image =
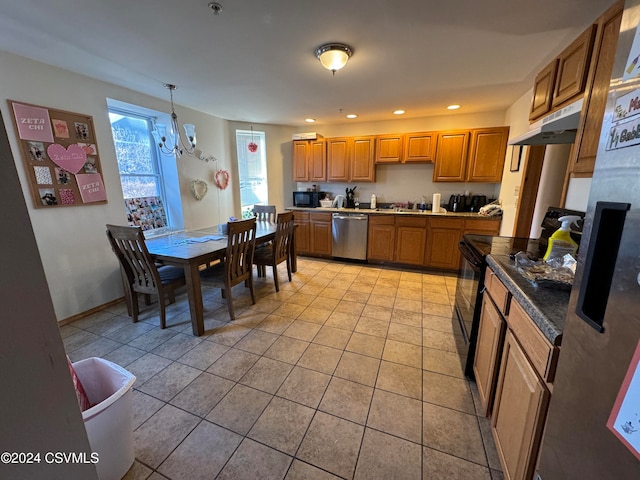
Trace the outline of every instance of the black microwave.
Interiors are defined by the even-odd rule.
[[[308,191],[294,191],[293,194],[293,207],[315,208],[320,206],[320,200],[324,200],[326,196],[326,192]]]

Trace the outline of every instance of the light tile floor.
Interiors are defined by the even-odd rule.
[[[455,288],[454,275],[300,258],[292,283],[286,282],[286,269],[280,269],[281,291],[276,294],[271,276],[256,279],[258,302],[253,306],[243,285],[233,288],[237,317],[232,323],[219,290],[204,289],[206,335],[197,338],[192,335],[186,296],[183,292],[168,309],[168,329],[160,330],[156,303],[143,309],[140,323],[131,323],[123,303],[61,328],[68,356],[74,361],[93,356],[103,357],[125,367],[138,377],[133,390],[136,461],[125,479],[265,479],[312,480],[347,479],[498,480],[503,478],[487,419],[475,413],[480,411],[475,384],[464,378],[457,347],[463,341],[452,325],[451,312]]]

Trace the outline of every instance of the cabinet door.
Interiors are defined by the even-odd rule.
[[[466,163],[469,139],[469,131],[459,131],[457,132],[441,132],[438,134],[435,165],[433,175],[433,182],[447,181],[450,182],[461,182],[465,181],[466,171]]]
[[[304,182],[309,181],[308,155],[309,145],[308,141],[300,140],[293,141],[293,180],[296,182]]]
[[[594,67],[592,85],[587,87],[591,94],[586,97],[586,107],[577,132],[574,150],[575,156],[571,170],[575,173],[592,173],[594,168],[609,87],[622,16],[622,4],[618,3],[604,14],[598,21],[598,38],[594,47],[593,61]]]
[[[383,135],[376,137],[376,150],[375,163],[400,163],[402,159],[403,145],[403,135],[399,134],[392,135]]]
[[[582,94],[585,88],[591,57],[595,34],[595,24],[586,29],[572,44],[571,44],[561,53],[558,59],[558,66],[552,102],[552,107],[557,107],[569,100]]]
[[[495,219],[490,219],[486,218],[484,219],[480,218],[478,219],[466,219],[464,223],[464,234],[470,234],[481,235],[498,236],[500,230],[501,218]]]
[[[529,118],[531,121],[535,120],[551,110],[552,97],[557,70],[558,60],[556,58],[538,74],[534,82],[533,95]]]
[[[374,154],[375,148],[375,137],[355,137],[353,140],[353,156],[351,164],[351,174],[350,181],[359,182],[375,182],[375,176]]]
[[[471,143],[468,164],[467,181],[474,182],[497,183],[501,182],[503,173],[509,129],[509,127],[494,127],[496,128],[476,129],[471,131]]]
[[[351,155],[351,151],[352,143],[350,138],[331,138],[327,140],[327,181],[344,182],[348,182],[350,177],[349,166]]]
[[[458,245],[462,234],[460,229],[439,228],[429,227],[427,237],[427,248],[424,261],[426,266],[434,268],[450,270],[457,270],[459,266],[459,262],[460,254],[458,249]]]
[[[529,363],[520,346],[511,333],[507,331],[502,357],[499,377],[491,423],[494,440],[507,479],[532,479],[550,394]]]
[[[305,212],[294,212],[295,236],[295,242],[296,252],[299,254],[307,254],[311,252],[310,244],[309,221],[309,214]]]
[[[392,262],[394,258],[395,232],[395,223],[394,216],[390,215],[378,216],[369,216],[368,233],[368,237],[367,258],[371,260],[385,261]]]
[[[311,252],[313,255],[326,256],[330,256],[332,252],[332,234],[331,213],[309,213],[310,223],[310,234]]]
[[[490,415],[498,373],[505,328],[505,323],[487,293],[485,292],[482,305],[473,369],[479,394],[484,410],[485,417]]]
[[[322,140],[314,140],[309,142],[308,151],[308,163],[310,175],[309,181],[321,181],[323,182],[327,180],[326,163],[326,143]]]
[[[426,132],[422,133],[410,133],[405,136],[405,143],[403,161],[407,163],[414,162],[434,162],[435,158],[435,151],[437,134],[434,132]]]
[[[395,261],[398,263],[413,265],[423,265],[425,253],[427,230],[427,218],[406,217],[398,216],[395,221],[396,231],[396,250]]]

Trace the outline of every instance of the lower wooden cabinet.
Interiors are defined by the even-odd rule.
[[[295,236],[295,245],[297,254],[311,254],[309,226],[309,212],[296,211],[294,214]]]
[[[424,265],[428,267],[440,269],[453,270],[458,269],[460,255],[458,247],[459,242],[463,234],[464,220],[460,219],[448,219],[433,218],[429,219],[427,235],[427,247],[425,254]]]
[[[310,213],[309,216],[310,242],[310,251],[313,255],[322,256],[331,256],[332,250],[332,217],[331,213]]]
[[[527,480],[532,479],[550,397],[549,391],[539,377],[527,358],[521,346],[511,332],[507,330],[494,407],[491,422],[493,435],[505,478],[509,480]]]
[[[396,232],[396,243],[395,262],[410,265],[422,265],[424,260],[427,232],[427,218],[405,217],[398,217],[395,222]]]
[[[367,256],[369,260],[393,262],[395,246],[395,216],[391,215],[375,215],[369,216]]]

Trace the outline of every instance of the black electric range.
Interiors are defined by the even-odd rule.
[[[460,242],[459,247],[461,253],[460,266],[457,281],[454,311],[452,320],[454,332],[460,331],[464,339],[464,345],[459,347],[465,375],[470,378],[474,378],[473,367],[482,301],[482,296],[486,266],[485,257],[490,254],[497,255],[509,255],[524,251],[533,259],[537,259],[541,254],[541,244],[538,239],[475,235],[466,234]]]

